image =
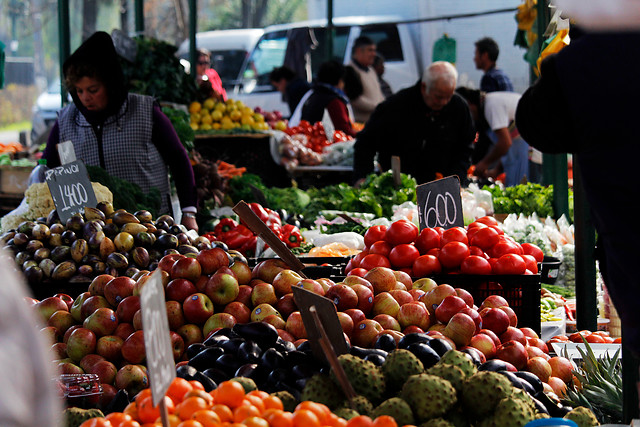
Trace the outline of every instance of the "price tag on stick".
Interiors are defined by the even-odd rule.
[[[165,409],[163,397],[176,375],[175,364],[171,344],[164,292],[160,271],[156,270],[141,289],[140,300],[146,357],[152,395],[152,399],[154,406],[161,404],[161,415]],[[169,425],[164,423],[163,415],[163,425]]]
[[[401,160],[399,156],[392,156],[391,159],[391,166],[392,174],[394,185],[396,189],[400,187],[402,183],[401,174]]]
[[[74,161],[58,167],[47,170],[45,178],[61,222],[64,223],[72,216],[77,213],[82,213],[85,206],[95,207],[98,203],[85,166],[82,161]]]
[[[420,185],[416,188],[418,211],[420,225],[420,229],[427,228],[442,227],[446,229],[458,226],[463,227],[464,221],[460,191],[460,183],[457,176],[451,176]]]
[[[322,336],[326,337],[332,348],[333,354],[343,354],[349,352],[349,348],[344,337],[343,330],[337,315],[337,311],[334,302],[327,298],[314,293],[306,289],[296,286],[292,286],[292,290],[295,302],[300,312],[313,354],[319,360],[326,360],[331,363],[330,357],[326,357],[326,353],[321,342]],[[322,322],[322,329],[318,327],[311,309],[315,310],[317,318]]]

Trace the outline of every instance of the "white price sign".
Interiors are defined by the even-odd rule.
[[[140,299],[147,365],[149,373],[153,404],[157,406],[164,396],[168,387],[176,376],[175,362],[173,356],[165,300],[160,271],[156,270],[146,282],[141,290]]]

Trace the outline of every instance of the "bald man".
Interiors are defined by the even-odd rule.
[[[464,184],[466,180],[467,170],[471,163],[472,147],[476,132],[468,105],[455,91],[458,74],[454,66],[446,61],[439,61],[432,64],[425,69],[421,80],[414,85],[391,96],[377,107],[361,132],[357,134],[354,157],[354,182],[359,182],[368,174],[374,171],[374,159],[376,155],[383,171],[390,169],[391,156],[399,156],[401,161],[401,172],[409,174],[416,179],[419,184],[431,181],[440,176],[457,175]]]

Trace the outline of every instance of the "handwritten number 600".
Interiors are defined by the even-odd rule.
[[[435,201],[432,206],[429,206],[430,197],[432,196],[430,191],[425,202],[425,212],[424,217],[426,226],[432,228],[438,226],[444,227],[450,224],[454,224],[457,218],[457,210],[453,196],[449,192],[437,194]],[[453,207],[450,211],[449,207]]]

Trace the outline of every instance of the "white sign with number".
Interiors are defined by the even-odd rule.
[[[146,282],[141,290],[140,299],[147,365],[149,373],[153,404],[157,406],[164,396],[168,387],[176,376],[176,372],[171,343],[164,292],[160,271],[156,270]]]

